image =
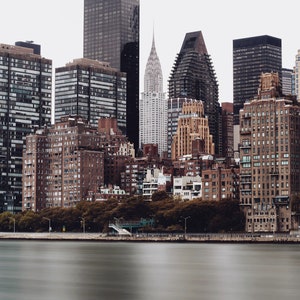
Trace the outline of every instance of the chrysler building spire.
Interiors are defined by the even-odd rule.
[[[141,149],[145,144],[158,144],[158,153],[163,156],[167,149],[167,102],[163,88],[163,79],[160,61],[157,54],[155,45],[154,34],[153,35],[152,46],[146,66],[144,77],[144,91],[141,96],[139,107],[140,116],[139,121],[140,130],[139,135],[140,145]]]
[[[155,92],[162,93],[163,91],[163,82],[161,66],[160,61],[157,54],[155,44],[154,34],[153,32],[153,37],[151,50],[147,63],[144,78],[144,92]]]

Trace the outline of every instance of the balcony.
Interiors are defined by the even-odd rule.
[[[240,135],[247,135],[251,134],[251,129],[249,128],[242,128],[240,131]]]
[[[249,143],[244,143],[246,144],[241,144],[240,147],[242,149],[247,149],[251,148],[251,144]]]

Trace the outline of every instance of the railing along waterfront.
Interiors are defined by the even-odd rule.
[[[300,233],[287,234],[275,233],[196,233],[138,233],[126,236],[115,234],[91,233],[77,233],[65,232],[37,233],[15,232],[0,232],[0,239],[15,239],[60,240],[78,240],[109,241],[118,241],[141,242],[145,241],[160,242],[211,242],[254,243],[300,243]]]

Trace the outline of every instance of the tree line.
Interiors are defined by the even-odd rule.
[[[91,232],[108,233],[110,230],[108,226],[109,222],[119,219],[127,221],[137,221],[141,219],[154,219],[154,225],[138,229],[144,232],[184,232],[186,226],[187,232],[192,233],[219,232],[243,232],[245,224],[244,214],[240,210],[238,201],[228,199],[219,201],[205,201],[198,199],[186,202],[175,200],[163,192],[157,192],[152,197],[152,201],[146,201],[141,197],[131,197],[120,202],[116,200],[111,199],[104,202],[91,202],[83,201],[78,203],[76,207],[68,208],[48,208],[38,212],[28,211],[13,215],[7,211],[0,214],[0,231],[5,232],[14,230],[20,232],[43,232],[48,231],[50,226],[52,231],[57,232],[83,232],[81,231]]]

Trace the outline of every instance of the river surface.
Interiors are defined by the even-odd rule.
[[[103,300],[178,300],[200,299],[207,300],[254,300],[300,299],[300,245],[268,244],[207,244],[161,243],[92,242],[48,241],[0,241],[0,300]]]

